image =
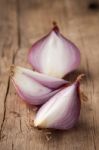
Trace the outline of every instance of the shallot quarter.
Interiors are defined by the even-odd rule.
[[[65,84],[66,84],[67,86],[68,82],[62,79],[57,78],[48,76],[37,72],[33,71],[32,70],[17,66],[13,66],[12,68],[11,66],[11,79],[13,83],[16,90],[16,91],[20,97],[28,103],[31,104],[36,105],[40,105],[47,101],[48,99],[54,95],[59,91],[61,90],[61,86]]]
[[[80,104],[81,106],[79,91],[79,81],[82,75],[80,76],[79,76],[75,82],[67,87],[65,87],[55,95],[39,109],[34,120],[34,125],[35,127],[46,128],[61,129],[59,130],[69,129],[73,127],[77,122],[80,114]]]
[[[29,52],[28,59],[30,63],[36,71],[41,72],[45,74],[47,74],[51,76],[61,78],[63,77],[70,72],[74,70],[79,66],[80,62],[80,53],[77,47],[70,41],[61,34],[57,25],[55,24],[51,31],[45,36],[41,39],[35,43],[33,45]]]

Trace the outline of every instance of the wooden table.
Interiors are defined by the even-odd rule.
[[[0,0],[0,150],[98,150],[99,148],[99,9],[91,6],[92,10],[88,6],[91,0],[27,0]],[[71,40],[80,48],[81,54],[82,59],[81,64],[78,70],[68,77],[72,80],[76,75],[81,73],[85,73],[86,77],[83,81],[81,85],[81,89],[88,96],[88,101],[82,102],[82,106],[80,118],[78,125],[74,128],[69,131],[58,131],[53,132],[51,136],[53,138],[49,141],[46,140],[46,136],[47,132],[39,130],[33,128],[33,120],[32,122],[33,114],[33,108],[30,108],[23,102],[20,99],[16,94],[15,90],[9,78],[8,71],[10,65],[14,63],[14,64],[27,67],[30,67],[27,61],[27,56],[28,50],[31,46],[33,42],[40,38],[44,35],[49,32],[52,26],[52,21],[55,20],[59,26],[61,31],[65,36]]]

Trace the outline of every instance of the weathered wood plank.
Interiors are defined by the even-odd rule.
[[[99,80],[98,76],[99,72],[98,66],[99,62],[98,56],[99,57],[98,45],[99,41],[99,30],[98,32],[99,24],[99,11],[92,11],[88,9],[89,0],[85,2],[82,0],[71,1],[67,0],[56,1],[40,0],[24,0],[24,5],[22,0],[18,0],[17,2],[9,0],[6,6],[6,0],[3,1],[0,1],[1,14],[0,18],[4,20],[4,24],[0,23],[0,24],[3,29],[1,30],[2,34],[0,36],[1,42],[0,47],[1,51],[3,46],[3,51],[0,52],[1,61],[0,65],[1,80],[0,85],[0,89],[3,91],[0,96],[1,100],[0,101],[0,121],[2,128],[1,132],[2,138],[0,142],[0,146],[1,150],[9,150],[13,149],[18,150],[40,150],[44,149],[45,150],[49,149],[56,150],[66,150],[97,150],[99,146],[99,121],[98,116],[99,110],[98,106],[99,86],[98,84]],[[78,45],[80,49],[82,58],[81,67],[80,65],[79,71],[70,76],[70,78],[83,71],[86,75],[86,79],[85,82],[82,82],[82,89],[87,95],[89,100],[85,103],[83,102],[80,120],[78,126],[73,129],[69,131],[57,132],[52,133],[52,139],[47,143],[45,136],[45,132],[37,130],[32,127],[33,122],[32,121],[33,113],[32,108],[29,108],[16,94],[12,84],[8,84],[8,78],[6,74],[6,69],[13,61],[13,56],[18,48],[17,54],[14,58],[15,64],[23,66],[30,67],[27,61],[27,56],[28,50],[32,43],[41,37],[49,31],[52,25],[51,24],[53,20],[56,20],[65,36],[66,36]],[[6,12],[2,16],[2,8],[7,7]],[[5,18],[6,15],[7,21]],[[9,23],[10,25],[10,30],[9,27]]]
[[[18,46],[17,25],[17,15],[16,11],[17,5],[15,4],[17,4],[15,0],[7,0],[9,1],[3,0],[4,1],[0,1],[0,149],[2,150],[7,149],[11,149],[10,145],[12,145],[11,139],[10,144],[3,145],[2,140],[6,137],[7,140],[7,136],[3,135],[4,125],[6,121],[6,114],[7,106],[6,108],[7,98],[10,93],[9,92],[10,81],[9,78],[9,74],[8,70],[10,65],[15,62],[14,61],[14,60]]]

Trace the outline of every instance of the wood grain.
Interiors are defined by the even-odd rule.
[[[99,36],[99,10],[92,10],[88,8],[89,3],[93,1],[89,0],[60,0],[27,0],[0,0],[0,150],[58,150],[98,150],[99,148],[99,88]],[[78,125],[74,128],[69,131],[57,131],[52,132],[52,139],[49,141],[46,140],[47,131],[43,131],[33,128],[33,108],[28,106],[17,96],[12,84],[9,79],[8,72],[9,66],[13,63],[21,66],[30,67],[27,61],[27,57],[28,49],[31,47],[32,43],[41,37],[48,32],[52,26],[52,21],[55,20],[60,27],[61,31],[64,35],[75,43],[79,48],[81,52],[82,59],[81,64],[78,70],[71,75],[69,75],[68,79],[73,79],[79,74],[83,72],[86,76],[85,80],[82,83],[81,89],[88,97],[88,102],[82,102],[82,106],[80,119]]]

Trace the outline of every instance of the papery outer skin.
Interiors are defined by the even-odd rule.
[[[57,31],[56,33],[55,28],[53,28],[53,29],[48,35],[44,37],[34,44],[29,52],[28,59],[30,63],[36,71],[41,72],[48,75],[60,78],[64,77],[65,75],[74,70],[79,66],[80,62],[80,52],[76,46],[70,41],[67,39],[61,34]]]
[[[58,93],[55,95],[47,102],[40,108],[36,116],[34,121],[34,125],[35,127],[46,128],[58,129],[63,130],[72,128],[77,122],[79,117],[80,111],[80,105],[79,88],[79,83],[74,83],[73,85],[69,86],[68,87],[63,89]]]
[[[48,78],[46,75],[40,74],[36,72],[31,71],[31,70],[20,67],[15,67],[14,70],[14,74],[11,78],[15,88],[19,96],[28,103],[31,104],[36,105],[40,105],[44,103],[45,102],[59,91],[60,91],[61,87],[59,89],[53,90],[55,87],[62,86],[62,84],[64,84],[68,82],[64,80],[61,80],[54,78],[48,76]],[[48,82],[48,87],[46,86],[44,86],[44,84],[47,85]],[[56,79],[56,85],[54,80],[54,79]],[[50,87],[53,87],[53,89],[49,88]],[[58,83],[59,80],[59,85]],[[41,76],[41,80],[40,78]]]

